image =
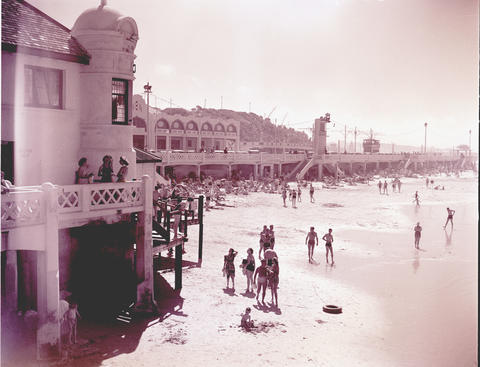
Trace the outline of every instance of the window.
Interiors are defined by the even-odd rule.
[[[119,124],[128,125],[128,81],[120,79],[112,79],[112,124]]]
[[[63,71],[61,70],[25,65],[25,106],[61,109],[63,108]]]
[[[133,146],[140,149],[144,149],[145,147],[145,136],[141,135],[133,135]]]

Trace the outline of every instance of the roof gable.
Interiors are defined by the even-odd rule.
[[[2,0],[2,49],[11,52],[19,52],[60,59],[76,62],[88,65],[90,57],[88,53],[74,37],[72,37],[69,29],[28,3],[22,0]]]

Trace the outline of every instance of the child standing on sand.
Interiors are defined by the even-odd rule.
[[[67,312],[66,313],[66,318],[69,329],[69,341],[71,344],[75,344],[77,339],[77,320],[80,316],[79,312],[78,311],[77,306],[75,303],[71,303]]]

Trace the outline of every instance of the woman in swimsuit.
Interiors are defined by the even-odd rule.
[[[253,294],[254,290],[253,288],[254,286],[253,276],[255,269],[255,259],[253,255],[253,250],[254,249],[250,248],[247,251],[248,256],[247,257],[247,261],[245,266],[245,270],[247,279],[247,288],[246,292],[248,293],[252,292]]]
[[[254,281],[257,285],[257,297],[256,295],[257,302],[261,290],[263,290],[262,295],[262,303],[264,303],[265,293],[266,293],[267,279],[267,273],[266,260],[262,258],[261,262],[261,266],[256,269],[255,272],[254,277]],[[258,276],[258,283],[257,280],[257,274]]]
[[[227,280],[227,290],[229,287],[229,279],[232,278],[232,290],[235,291],[234,281],[235,275],[235,270],[234,261],[235,257],[238,253],[232,248],[230,248],[228,255],[224,255],[224,265],[223,269],[226,274]]]
[[[271,289],[272,296],[272,300],[271,303],[278,307],[278,296],[277,292],[279,281],[279,271],[278,258],[274,257],[276,258],[273,258],[273,263],[272,267],[268,270],[268,285]]]

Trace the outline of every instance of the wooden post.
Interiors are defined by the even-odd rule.
[[[182,288],[182,264],[183,240],[182,241],[182,242],[176,246],[175,247],[175,290],[178,290]]]
[[[204,196],[200,195],[198,199],[198,214],[199,228],[198,249],[198,261],[196,265],[201,266],[202,262],[203,244],[203,208]]]

